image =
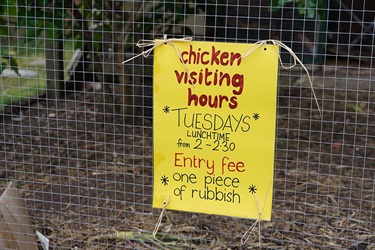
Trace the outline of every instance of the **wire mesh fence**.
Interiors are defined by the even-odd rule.
[[[0,195],[5,196],[10,180],[24,198],[32,229],[47,237],[50,249],[243,249],[251,248],[283,249],[375,249],[375,123],[374,56],[375,4],[370,0],[352,1],[339,0],[275,1],[262,0],[252,1],[233,0],[223,1],[30,1],[5,0],[0,3],[1,94],[0,159]],[[291,47],[309,69],[322,113],[320,118],[308,80],[302,67],[278,70],[278,84],[272,221],[260,223],[245,244],[241,244],[241,238],[254,221],[240,218],[168,210],[156,238],[152,234],[162,209],[152,208],[153,182],[153,56],[137,58],[123,65],[123,61],[143,52],[135,44],[141,39],[154,40],[165,36],[178,38],[193,36],[196,41],[252,43],[265,39],[277,39]],[[14,241],[28,242],[10,234],[16,222],[3,215],[9,210],[9,202],[0,200],[0,246],[4,249],[24,249]],[[281,51],[281,59],[286,64],[294,62],[285,51]],[[38,244],[47,249],[41,237]],[[28,248],[37,249],[31,242]]]

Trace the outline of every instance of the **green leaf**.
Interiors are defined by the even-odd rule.
[[[98,42],[102,42],[103,37],[101,32],[94,32],[94,37],[93,35],[94,41]]]
[[[36,2],[38,6],[46,6],[47,2],[46,0],[37,0]]]
[[[55,35],[56,35],[53,28],[46,28],[45,31],[47,35],[48,38],[51,39],[55,39]]]
[[[14,4],[9,4],[8,7],[8,15],[14,17],[18,16],[17,15],[17,6]]]
[[[17,20],[18,26],[26,26],[27,21],[27,17],[26,8],[21,8],[21,6],[18,10],[17,16]]]
[[[305,3],[306,7],[305,5],[306,11],[306,17],[310,19],[314,19],[316,15],[316,5],[315,1],[306,1]]]
[[[34,17],[29,17],[27,18],[26,19],[26,27],[35,28],[37,25],[37,19]]]
[[[292,2],[295,0],[271,0],[271,10],[274,11],[279,9],[283,7],[287,4]]]
[[[55,32],[60,33],[64,32],[62,31],[64,27],[64,23],[63,19],[57,19],[59,20],[55,20],[54,24],[53,22],[53,27],[55,31]]]
[[[324,6],[324,0],[271,0],[271,2],[269,8],[270,11],[277,11],[279,10],[286,5],[290,3],[295,3],[295,8],[297,9],[298,13],[304,16],[309,19],[313,19],[315,18],[322,21],[325,16]]]
[[[3,36],[8,36],[8,27],[4,26],[0,26],[0,35]]]
[[[39,36],[43,30],[44,29],[37,27],[39,28],[28,28],[26,32],[26,36],[25,38],[27,43],[29,43],[35,41],[36,38],[39,37]]]
[[[100,51],[100,47],[99,43],[94,43],[94,50],[96,51]]]
[[[82,40],[76,40],[74,44],[74,48],[75,50],[81,48],[82,48],[83,44]]]
[[[315,9],[316,8],[316,4],[315,1],[313,1],[309,0],[311,1],[306,1],[305,4],[306,8],[308,9],[312,8],[310,9]]]
[[[17,5],[17,0],[8,0],[8,5],[18,6]]]
[[[314,19],[315,17],[316,12],[315,9],[306,9],[306,10],[305,14],[306,18],[310,19]]]

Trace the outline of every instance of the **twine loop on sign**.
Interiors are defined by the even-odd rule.
[[[291,69],[297,65],[297,61],[300,64],[305,71],[307,75],[311,89],[313,96],[319,112],[321,118],[322,116],[322,112],[315,93],[311,77],[306,67],[298,57],[293,51],[292,49],[280,41],[271,39],[267,39],[269,40],[262,40],[255,43],[247,50],[242,54],[242,59],[244,59],[255,51],[262,46],[268,44],[266,43],[271,43],[276,47],[277,45],[281,48],[286,50],[292,57],[293,59],[293,63],[289,66],[285,66],[281,58],[280,53],[278,53],[278,58],[282,68],[285,69]]]
[[[321,118],[322,118],[322,112],[315,92],[313,86],[312,80],[309,72],[306,67],[298,57],[293,51],[292,49],[280,41],[271,39],[258,41],[250,46],[241,56],[242,59],[244,59],[250,55],[255,51],[264,45],[270,43],[281,48],[286,50],[293,58],[293,62],[290,66],[286,66],[283,62],[281,58],[280,53],[278,53],[278,58],[282,68],[285,69],[291,69],[299,63],[305,71],[307,75],[313,96]],[[166,35],[164,35],[164,38],[159,40],[139,40],[136,46],[140,48],[148,48],[137,55],[133,57],[122,62],[124,64],[138,57],[142,56],[145,58],[147,58],[155,48],[163,44],[167,45],[168,44],[173,46],[186,72],[189,79],[189,83],[194,85],[187,67],[182,57],[181,53],[175,43],[180,42],[189,42],[193,40],[193,37],[177,38],[169,38],[168,40]],[[232,66],[231,66],[226,70],[229,71]]]
[[[142,48],[147,48],[149,49],[143,51],[139,54],[133,57],[122,62],[122,64],[126,64],[127,62],[131,61],[140,56],[142,56],[145,58],[147,58],[155,48],[163,44],[167,44],[172,45],[175,49],[182,63],[183,63],[182,57],[180,52],[177,47],[174,43],[177,42],[189,42],[193,40],[193,38],[192,37],[178,38],[171,38],[167,39],[165,35],[164,38],[159,40],[139,40],[136,45],[137,47]]]
[[[258,225],[258,235],[259,239],[258,240],[260,248],[261,246],[261,239],[260,224],[263,211],[264,211],[267,199],[271,185],[272,182],[270,182],[265,196],[265,200],[263,206],[262,211],[260,211],[258,197],[257,199],[256,193],[253,193],[256,207],[258,215],[258,217],[256,220],[248,229],[244,234],[241,239],[241,245],[244,245],[248,240],[252,234],[256,226]]]
[[[243,245],[247,242],[254,230],[257,225],[258,224],[259,224],[258,228],[259,244],[260,246],[261,242],[260,229],[260,223],[262,214],[263,213],[259,211],[259,205],[257,197],[255,193],[254,192],[254,197],[256,204],[257,211],[258,213],[258,217],[256,220],[248,229],[244,234],[241,239],[241,245]]]
[[[171,202],[170,195],[164,195],[162,198],[163,206],[162,210],[157,222],[153,231],[153,236],[155,237],[161,225],[164,213],[166,213],[166,208],[170,203]],[[166,215],[168,220],[169,220],[168,216]]]
[[[140,56],[142,56],[145,58],[147,58],[155,48],[163,44],[166,45],[168,44],[173,46],[180,60],[180,61],[183,65],[185,72],[186,72],[189,79],[190,84],[192,84],[192,80],[189,72],[188,69],[183,60],[181,53],[178,48],[175,44],[177,42],[189,42],[193,40],[193,38],[191,37],[177,38],[169,38],[168,40],[166,35],[164,35],[164,38],[160,40],[139,40],[136,45],[137,47],[142,48],[146,48],[151,47],[148,49],[143,51],[139,54],[133,57],[122,62],[122,64],[126,64],[127,62],[131,61]]]

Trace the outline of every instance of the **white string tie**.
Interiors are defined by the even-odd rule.
[[[143,51],[139,54],[133,57],[122,62],[122,64],[126,64],[127,62],[131,61],[140,56],[142,56],[145,58],[147,58],[155,48],[163,44],[169,44],[173,46],[176,50],[176,51],[179,56],[181,61],[183,62],[181,54],[178,49],[176,45],[173,43],[178,42],[189,42],[193,40],[193,38],[192,37],[178,38],[171,38],[167,39],[164,35],[164,39],[156,40],[139,40],[136,45],[137,47],[142,48],[147,48],[149,49]]]
[[[163,206],[162,211],[160,215],[153,231],[153,236],[155,237],[162,223],[162,221],[164,213],[166,213],[166,208],[171,201],[170,199],[170,195],[165,195],[165,197],[164,195],[162,199],[163,203]],[[167,199],[167,200],[164,199],[168,198]],[[168,219],[168,216],[167,217]]]
[[[178,48],[174,43],[177,42],[189,42],[193,40],[193,38],[191,37],[179,38],[173,38],[167,39],[166,35],[164,35],[164,39],[158,40],[140,40],[138,41],[136,46],[140,48],[145,48],[152,47],[148,49],[143,51],[139,54],[133,57],[122,62],[122,64],[125,64],[130,61],[140,56],[142,56],[145,58],[147,58],[155,48],[163,44],[166,45],[168,44],[173,46],[180,60],[180,61],[183,65],[184,69],[187,74],[189,78],[189,83],[193,85],[192,80],[190,74],[186,65],[183,60],[181,53]]]
[[[294,53],[292,49],[280,41],[271,39],[266,39],[268,40],[262,40],[255,43],[248,49],[242,54],[242,60],[251,54],[263,45],[266,45],[267,43],[271,43],[276,47],[277,45],[282,48],[286,50],[293,58],[293,63],[289,66],[285,66],[281,58],[280,53],[278,53],[279,62],[280,62],[282,68],[285,69],[291,69],[297,65],[297,61],[300,64],[305,71],[307,75],[311,89],[316,104],[321,118],[322,118],[322,112],[315,93],[313,86],[312,80],[310,76],[309,72],[305,66],[295,53]]]
[[[266,203],[269,192],[271,186],[271,182],[270,181],[265,197],[265,199],[262,210],[260,212],[258,197],[257,199],[256,193],[253,194],[258,215],[258,217],[256,220],[248,229],[244,234],[241,239],[241,245],[244,245],[248,240],[255,229],[255,228],[259,223],[258,229],[259,245],[261,248],[261,234],[260,230],[261,226],[260,226],[262,214],[265,208]]]
[[[250,46],[241,56],[242,59],[244,59],[250,55],[262,46],[268,43],[272,43],[276,47],[277,45],[282,48],[286,50],[293,58],[293,62],[290,66],[286,66],[283,62],[281,58],[280,53],[278,53],[278,58],[282,68],[285,69],[291,69],[296,66],[298,62],[306,72],[309,82],[314,99],[321,118],[322,116],[322,112],[314,90],[312,80],[308,70],[292,49],[280,41],[271,39],[258,41]],[[190,84],[193,84],[190,74],[187,67],[184,62],[181,54],[178,48],[174,43],[183,42],[189,42],[193,40],[193,37],[177,38],[171,38],[167,39],[166,34],[163,39],[157,40],[139,40],[136,46],[140,48],[148,48],[137,55],[133,57],[122,62],[124,64],[138,57],[142,56],[145,58],[147,58],[155,48],[163,44],[167,44],[172,45],[175,49],[178,56],[189,78]],[[226,70],[229,71],[232,66],[231,66]]]

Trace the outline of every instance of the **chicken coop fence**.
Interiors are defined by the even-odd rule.
[[[1,115],[0,132],[0,249],[110,249],[246,249],[253,248],[276,249],[375,249],[375,77],[374,65],[375,1],[330,0],[280,1],[275,0],[173,1],[2,0],[0,4],[0,102]],[[313,90],[303,66],[285,69],[279,65],[277,73],[277,96],[274,153],[268,156],[273,164],[272,212],[270,221],[259,221],[215,214],[173,210],[153,207],[154,177],[154,113],[154,51],[135,57],[147,49],[136,47],[138,41],[161,39],[165,36],[178,39],[192,37],[193,41],[250,44],[269,39],[279,40],[292,49],[311,74]],[[287,68],[294,60],[287,51],[280,49],[280,59]],[[164,58],[166,66],[172,62],[172,58]],[[171,100],[176,97],[171,94],[164,98]],[[214,201],[207,207],[216,207]]]

